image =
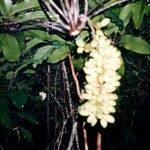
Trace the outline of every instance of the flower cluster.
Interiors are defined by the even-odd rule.
[[[93,40],[88,43],[85,43],[85,42],[81,40],[77,40],[78,49],[77,50],[78,53],[86,52],[90,52],[90,56],[89,60],[85,62],[85,65],[83,69],[86,75],[86,80],[87,82],[84,88],[84,91],[82,91],[82,98],[86,100],[86,102],[79,107],[79,114],[83,116],[87,116],[87,122],[91,124],[93,126],[98,122],[96,121],[100,120],[101,126],[105,128],[105,126],[106,128],[108,123],[114,123],[115,120],[111,113],[114,113],[115,111],[116,100],[118,99],[118,96],[114,93],[120,84],[119,79],[120,81],[121,77],[117,72],[117,71],[120,67],[122,63],[121,54],[111,43],[111,40],[106,37],[100,28],[95,31],[95,35],[93,38]],[[108,20],[106,19],[99,23],[99,27],[103,27],[108,24]]]

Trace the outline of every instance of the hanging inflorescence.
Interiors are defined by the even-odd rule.
[[[82,40],[78,38],[76,42],[78,46],[77,52],[80,53],[86,52],[91,54],[89,60],[85,62],[85,65],[83,69],[86,75],[86,83],[84,87],[84,89],[81,94],[82,97],[86,102],[79,107],[79,114],[83,116],[87,116],[87,122],[91,124],[93,127],[97,122],[99,119],[101,124],[104,128],[106,127],[108,123],[114,123],[115,120],[111,113],[115,113],[115,109],[116,101],[118,98],[117,94],[114,93],[120,84],[119,79],[120,81],[121,77],[117,72],[117,71],[121,66],[122,63],[121,54],[119,50],[111,44],[111,40],[106,37],[100,28],[101,26],[101,28],[105,26],[109,23],[109,19],[105,18],[101,22],[97,23],[97,28],[95,31],[95,35],[94,35],[92,40],[88,43],[86,43]]]

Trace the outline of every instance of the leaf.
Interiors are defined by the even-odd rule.
[[[137,2],[132,5],[134,5],[133,8],[133,17],[132,18],[136,29],[138,29],[141,25],[143,21],[144,14],[144,10],[145,6],[143,1],[139,1],[141,2]]]
[[[31,29],[33,30],[29,30],[24,32],[26,36],[34,37],[41,40],[45,40],[48,41],[50,37],[50,35],[45,31],[37,29]]]
[[[8,71],[5,77],[8,81],[9,80],[13,78],[14,74],[14,72],[13,71],[9,71],[9,73]]]
[[[37,118],[35,117],[36,116],[30,113],[24,112],[18,112],[17,115],[23,119],[24,119],[30,122],[35,124],[39,124],[39,122]]]
[[[31,69],[28,69],[22,73],[29,74],[35,74],[35,71]]]
[[[125,25],[126,27],[129,22],[133,14],[133,10],[132,12],[133,8],[132,4],[129,4],[125,6],[121,11],[119,16],[123,21],[124,27]]]
[[[104,31],[104,33],[108,36],[109,36],[113,33],[118,33],[119,31],[119,27],[115,25],[117,24],[114,23],[109,23],[107,27]]]
[[[11,128],[12,127],[12,123],[10,118],[9,113],[8,100],[5,98],[1,98],[0,101],[0,122],[7,128]]]
[[[150,6],[145,6],[144,13],[144,14],[148,16],[149,14],[150,16]]]
[[[18,107],[19,108],[25,107],[24,106],[27,102],[28,99],[26,91],[22,90],[15,89],[14,91],[13,89],[9,95],[14,105]]]
[[[85,59],[81,57],[77,58],[74,58],[73,61],[74,67],[78,70],[83,69],[84,65]]]
[[[122,76],[120,77],[123,77],[125,73],[125,66],[123,58],[121,58],[122,60],[122,64],[120,68],[117,72],[120,73],[118,74]]]
[[[120,45],[133,52],[135,52],[141,54],[150,54],[150,45],[144,40],[138,37],[136,37],[132,35],[127,34],[122,36],[120,41]]]
[[[7,17],[8,16],[12,6],[12,0],[0,0],[0,12],[1,12],[3,16]]]
[[[44,12],[42,11],[34,11],[32,12],[28,12],[18,15],[14,20],[18,22],[23,22],[31,20],[40,19],[47,19]],[[53,19],[53,16],[48,12],[46,13],[50,16],[49,17]]]
[[[123,22],[119,17],[117,13],[116,13],[111,9],[107,10],[104,14],[105,16],[111,18],[111,21],[116,24],[119,28],[120,29],[122,30],[123,28]]]
[[[3,54],[6,59],[11,62],[14,62],[18,60],[20,56],[19,44],[15,36],[8,34],[2,34],[0,35],[1,37],[1,42],[2,46]]]
[[[121,11],[120,13],[120,17],[124,22],[124,26],[126,26],[129,22],[131,18],[132,17],[134,24],[135,28],[138,29],[141,25],[143,21],[145,7],[145,3],[142,1],[138,1],[140,2],[136,2],[131,4],[126,5]]]
[[[17,4],[15,4],[12,6],[12,10],[10,14],[10,16],[23,11],[31,9],[38,7],[39,7],[39,4],[37,0],[28,0],[30,1],[21,2]]]
[[[55,34],[50,35],[50,33],[49,35],[46,31],[35,29],[31,29],[33,30],[29,30],[24,32],[25,34],[25,35],[37,38],[38,39],[40,39],[44,41],[58,42],[63,43],[69,43],[70,45],[70,42],[68,42],[59,36]]]
[[[33,67],[36,67],[36,65],[41,63],[44,61],[42,60],[48,59],[46,58],[50,55],[49,54],[53,52],[53,47],[51,45],[47,45],[45,46],[44,46],[38,49],[36,55],[35,53],[33,60],[34,58],[34,62]]]
[[[47,61],[50,63],[56,63],[62,60],[67,56],[69,52],[69,48],[65,46],[64,47],[56,49],[55,50],[52,54],[50,54]]]
[[[26,129],[22,127],[21,126],[20,131],[22,134],[25,140],[30,143],[31,141],[32,143],[32,135],[29,130]]]
[[[44,41],[40,39],[35,38],[26,43],[26,47],[25,52],[26,52],[38,44],[45,42]]]

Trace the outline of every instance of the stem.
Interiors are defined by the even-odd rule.
[[[65,16],[65,15],[61,9],[55,4],[53,0],[48,1],[50,2],[50,3],[58,12],[67,22],[69,22],[69,18],[68,20],[67,16]]]
[[[87,132],[84,126],[85,124],[84,122],[83,126],[83,130],[84,142],[84,146],[85,150],[89,150],[88,146],[87,133]]]
[[[77,93],[80,99],[83,100],[82,95],[81,97],[80,89],[79,82],[76,76],[73,64],[70,54],[68,56],[70,65],[73,78],[75,82],[76,86]]]
[[[50,71],[51,73],[50,69],[50,65],[48,63],[47,65],[47,92],[48,90],[47,94],[47,98],[46,109],[47,115],[46,119],[47,127],[47,142],[48,146],[47,144],[47,150],[51,149],[50,148],[50,140],[49,142],[50,138],[50,92],[49,94],[50,90]]]
[[[68,77],[67,71],[64,60],[62,63],[62,68],[64,76],[64,83],[65,83],[68,96],[69,103],[70,113],[73,109],[72,100],[70,89]]]
[[[67,150],[71,150],[75,136],[75,135],[77,128],[77,122],[74,122],[72,129],[71,135],[67,149]]]
[[[68,17],[68,14],[63,0],[60,0],[60,2],[63,12],[65,15],[66,16]]]
[[[98,131],[97,136],[97,150],[101,150],[101,135]]]
[[[84,0],[85,5],[84,14],[87,15],[88,11],[88,0]]]
[[[98,8],[93,11],[93,12],[89,12],[89,15],[88,14],[89,18],[91,18],[106,10],[106,9],[109,9],[111,7],[118,5],[117,5],[126,2],[130,0],[120,0],[113,3],[112,4],[105,5],[101,7],[99,9]],[[97,10],[98,9],[98,10]]]
[[[79,9],[79,0],[73,0],[75,1],[74,4],[74,23],[77,24],[78,22],[79,12],[80,14]]]

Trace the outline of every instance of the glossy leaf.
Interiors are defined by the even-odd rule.
[[[36,116],[30,113],[24,112],[18,112],[17,114],[19,117],[28,121],[35,124],[39,124],[39,122],[37,118],[35,117]]]
[[[49,63],[56,63],[62,60],[67,57],[67,56],[69,53],[69,48],[65,46],[64,47],[56,49],[55,50],[52,54],[49,55],[48,60]]]
[[[144,14],[144,10],[145,6],[143,2],[142,1],[134,3],[133,8],[133,18],[132,16],[135,27],[136,28],[138,29],[141,25],[143,21]]]
[[[27,102],[28,99],[27,94],[24,90],[20,90],[17,89],[13,90],[12,90],[10,94],[9,94],[12,101],[14,105],[20,108],[24,107],[24,106]]]
[[[45,42],[44,41],[40,39],[35,38],[26,43],[26,49],[25,50],[26,52],[38,44]]]
[[[31,0],[29,1],[21,2],[13,5],[12,10],[10,14],[11,15],[13,15],[20,12],[31,9],[38,7],[39,7],[39,4],[37,0]]]
[[[116,24],[119,28],[121,31],[123,28],[123,21],[119,18],[118,14],[113,11],[113,10],[110,9],[108,10],[104,13],[106,17],[111,18],[111,21]]]
[[[12,6],[12,0],[0,0],[0,11],[2,14],[3,15],[6,17],[8,16]]]
[[[132,4],[129,4],[125,6],[121,11],[119,16],[123,21],[124,27],[125,25],[126,27],[129,22],[133,14],[133,10],[132,12],[133,8]]]
[[[139,1],[139,2],[132,3],[127,5],[122,9],[120,13],[120,17],[124,22],[124,26],[126,26],[129,22],[132,17],[134,24],[135,28],[136,28],[138,29],[141,25],[143,21],[144,14],[145,8],[145,3],[143,1]]]
[[[1,35],[1,40],[2,48],[4,56],[8,61],[13,62],[18,60],[20,56],[20,53],[19,44],[15,36],[8,34],[1,34],[0,37]]]
[[[122,36],[120,41],[120,45],[133,52],[135,52],[141,54],[150,54],[150,45],[144,40],[138,37],[136,37],[132,35],[127,34],[129,35],[124,35]]]
[[[32,140],[32,135],[29,130],[26,129],[22,127],[21,126],[20,131],[22,134],[25,140],[30,143]]]
[[[23,22],[37,19],[46,19],[45,13],[42,11],[32,11],[34,12],[29,12],[18,15],[14,20],[19,22]],[[53,19],[53,18],[50,13],[46,12],[50,15],[48,16]]]
[[[48,59],[46,58],[50,55],[49,54],[53,52],[53,47],[51,45],[47,45],[45,46],[44,46],[38,49],[36,54],[34,56],[34,65],[32,66],[36,67],[36,65],[41,63],[44,61],[42,60]]]

